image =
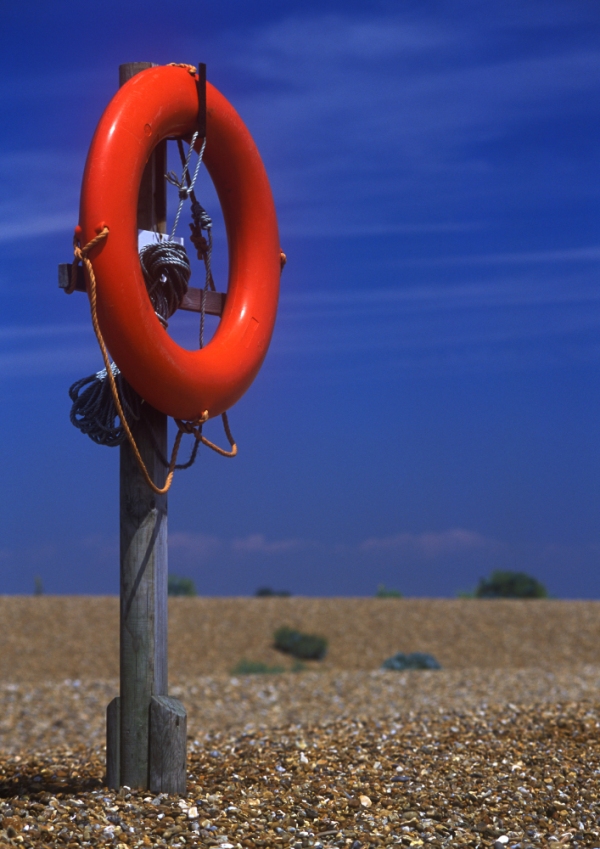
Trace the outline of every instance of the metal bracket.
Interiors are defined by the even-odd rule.
[[[198,63],[198,70],[197,90],[198,94],[198,107],[197,130],[200,138],[206,138],[206,63]]]

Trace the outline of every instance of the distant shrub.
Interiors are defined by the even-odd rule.
[[[441,665],[432,655],[419,652],[415,652],[407,654],[400,652],[384,661],[381,668],[383,669],[396,671],[413,670],[436,670],[441,669]]]
[[[169,575],[168,580],[168,596],[196,596],[196,590],[195,585],[192,579],[175,575]]]
[[[399,590],[388,588],[383,584],[379,584],[375,593],[375,597],[380,598],[402,598],[403,594]]]
[[[286,670],[281,666],[270,666],[264,662],[241,659],[231,671],[232,675],[265,674],[277,674],[282,673]]]
[[[316,635],[302,633],[287,626],[282,626],[274,633],[274,647],[278,650],[290,654],[294,657],[302,660],[321,659],[325,656],[327,649],[327,641],[324,637]]]
[[[269,587],[261,587],[256,590],[255,597],[289,597],[293,594],[286,590],[281,590],[277,591],[272,589]]]
[[[491,599],[496,598],[511,598],[516,599],[547,598],[548,594],[544,585],[536,579],[522,572],[495,570],[488,579],[481,579],[473,595],[477,598]]]

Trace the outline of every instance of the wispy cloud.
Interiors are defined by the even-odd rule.
[[[217,537],[198,533],[177,531],[169,533],[169,545],[170,549],[180,552],[185,555],[204,559],[209,557],[219,550],[223,548],[224,544],[222,540]]]
[[[45,325],[28,325],[0,326],[0,342],[41,339],[48,337],[59,337],[63,340],[73,336],[77,336],[82,334],[90,336],[91,332],[90,324],[49,324]]]
[[[72,231],[78,219],[78,196],[84,161],[84,152],[62,151],[44,151],[32,150],[0,152],[0,177],[3,187],[3,199],[0,203],[0,244],[23,239],[30,239],[62,232],[66,234]]]
[[[82,369],[92,373],[101,367],[101,357],[90,323],[49,323],[28,325],[0,326],[0,379],[19,377],[32,377],[56,374],[81,374]]]
[[[23,377],[30,377],[59,374],[72,374],[77,373],[81,376],[81,370],[91,373],[100,368],[101,358],[97,346],[91,345],[87,346],[62,346],[58,348],[45,348],[23,351],[15,351],[7,353],[0,353],[0,379]]]
[[[280,315],[272,348],[279,355],[328,358],[351,354],[409,354],[413,358],[407,366],[413,369],[427,360],[433,366],[430,355],[435,353],[436,363],[443,357],[446,367],[457,368],[480,357],[489,364],[494,361],[505,366],[520,358],[522,367],[533,361],[531,350],[523,357],[526,346],[552,346],[553,364],[560,358],[597,358],[596,334],[600,331],[600,294],[595,279],[595,270],[566,274],[562,271],[552,274],[535,271],[527,275],[509,275],[458,283],[426,283],[379,288],[300,291],[282,294]]]
[[[6,217],[0,221],[0,243],[10,242],[22,239],[29,239],[59,233],[69,233],[77,222],[77,210],[75,206],[71,211],[65,213],[30,216],[25,212],[15,220],[11,220],[11,212],[6,213]],[[18,211],[13,210],[13,214]]]
[[[310,541],[298,539],[269,540],[262,534],[256,533],[243,538],[233,540],[231,544],[232,551],[245,554],[263,554],[267,555],[280,554],[311,546]]]
[[[251,37],[228,34],[215,67],[243,72],[253,83],[236,95],[236,102],[251,128],[268,163],[280,210],[284,234],[333,234],[366,232],[385,233],[409,223],[435,227],[430,210],[452,221],[444,212],[457,191],[463,205],[467,197],[478,203],[491,191],[495,197],[521,193],[525,182],[542,198],[552,191],[553,197],[589,191],[582,174],[573,171],[567,155],[555,146],[550,131],[537,142],[538,154],[525,173],[495,162],[479,147],[527,134],[533,122],[586,114],[588,99],[600,94],[600,50],[549,44],[535,53],[499,59],[496,41],[504,25],[500,9],[484,22],[447,15],[434,21],[424,13],[419,22],[405,14],[330,14],[297,16],[255,28]],[[540,4],[522,25],[547,28],[547,18]],[[547,177],[549,161],[554,175],[550,186]]]
[[[263,555],[275,557],[293,552],[312,551],[328,552],[332,554],[359,554],[365,556],[392,553],[400,551],[418,558],[433,559],[443,558],[449,555],[478,550],[497,550],[501,544],[474,531],[461,528],[453,528],[445,531],[416,534],[409,531],[383,537],[370,537],[355,544],[326,543],[304,538],[268,539],[263,533],[254,533],[242,538],[228,539],[188,532],[175,532],[170,534],[169,543],[171,549],[202,559],[213,557],[217,553],[222,557],[227,555],[246,556]]]
[[[403,533],[385,537],[372,537],[367,539],[359,545],[359,550],[366,553],[387,552],[395,551],[407,553],[430,560],[455,554],[491,548],[496,549],[499,545],[495,540],[489,539],[476,532],[458,528],[440,532],[432,532],[419,534]]]
[[[565,250],[554,250],[496,253],[492,254],[455,256],[450,256],[435,258],[413,259],[405,260],[403,264],[425,266],[444,266],[459,265],[463,266],[492,265],[542,264],[596,262],[600,261],[600,246],[587,247]]]
[[[254,533],[244,537],[229,540],[210,535],[188,532],[175,532],[170,534],[169,544],[172,549],[186,556],[192,555],[201,559],[211,558],[217,551],[222,554],[231,553],[238,555],[277,555],[314,545],[309,540],[295,539],[289,539],[269,540],[263,533]]]

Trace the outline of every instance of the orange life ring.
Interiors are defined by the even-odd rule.
[[[211,418],[229,409],[248,389],[263,362],[272,335],[278,302],[281,252],[274,203],[266,172],[252,137],[235,109],[212,85],[207,84],[207,142],[204,161],[215,186],[223,211],[229,246],[229,277],[227,298],[220,324],[210,342],[200,350],[189,351],[177,345],[160,323],[148,296],[137,251],[137,200],[144,166],[157,143],[168,137],[189,137],[194,131],[199,107],[195,78],[183,67],[166,66],[149,68],[133,77],[117,92],[101,118],[91,144],[83,178],[78,236],[85,245],[107,224],[110,235],[90,252],[96,279],[98,320],[106,345],[125,378],[143,398],[159,410],[177,419],[197,420],[206,410]]]

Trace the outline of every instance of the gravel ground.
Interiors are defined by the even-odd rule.
[[[74,748],[2,757],[0,781],[2,839],[6,845],[35,846],[219,846],[223,849],[246,847],[361,847],[390,845],[495,847],[599,846],[599,710],[594,705],[581,703],[523,708],[512,704],[506,706],[418,713],[410,710],[390,720],[344,719],[315,724],[308,722],[280,728],[208,733],[190,741],[188,792],[182,799],[122,789],[118,794],[102,789],[103,755],[101,748]]]
[[[600,635],[600,604],[590,603],[405,602],[370,600],[182,600],[171,606],[171,692],[187,706],[189,731],[188,794],[180,799],[124,789],[117,794],[104,788],[104,709],[119,687],[115,676],[117,611],[114,599],[4,599],[0,598],[3,621],[0,655],[4,683],[0,685],[0,847],[147,846],[293,847],[441,846],[505,847],[600,846],[600,669],[596,649]],[[332,643],[328,662],[297,673],[244,676],[223,674],[242,658],[282,662],[269,646],[273,628],[283,623],[325,633]],[[443,670],[398,673],[378,671],[382,658],[398,651],[432,651],[444,665]],[[356,659],[366,645],[369,667],[356,670]],[[212,674],[199,674],[207,665],[212,657]],[[199,643],[205,654],[194,659]]]

